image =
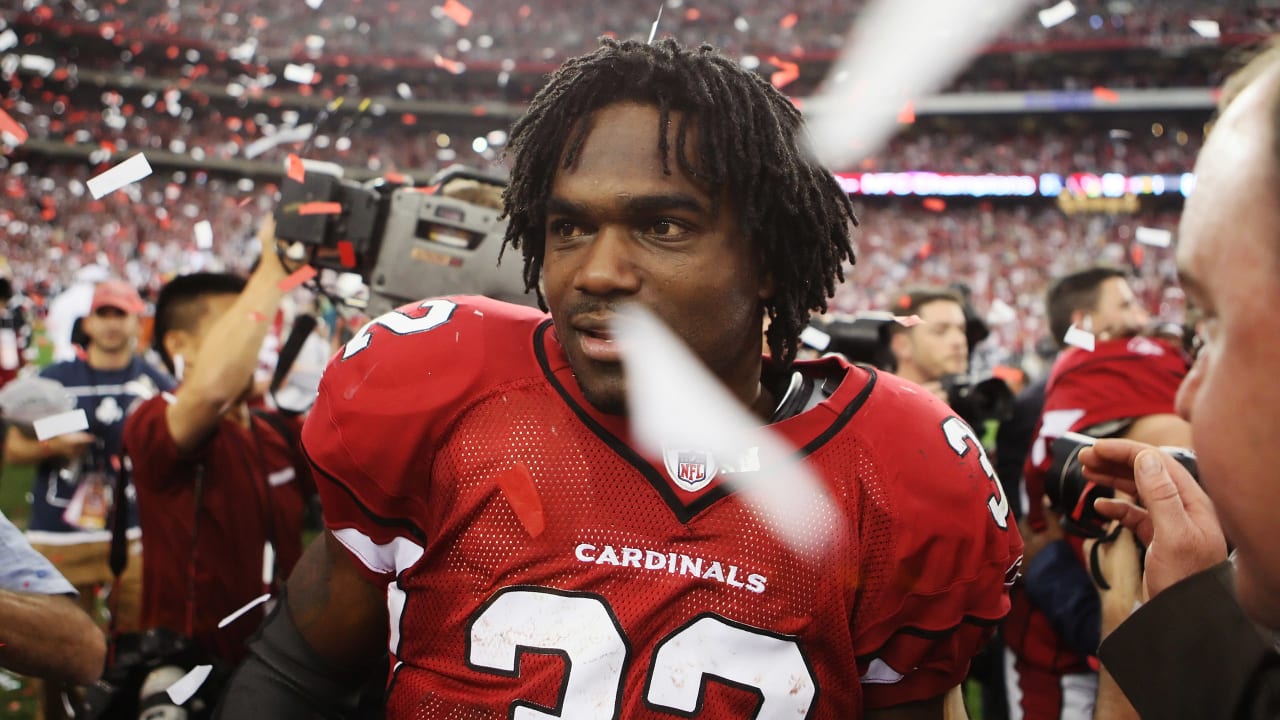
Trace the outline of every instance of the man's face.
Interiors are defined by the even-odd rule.
[[[139,324],[137,315],[127,313],[120,309],[111,307],[101,307],[85,318],[84,329],[90,340],[90,344],[101,350],[112,353],[131,350],[138,336]]]
[[[917,314],[924,322],[908,330],[909,344],[909,360],[926,382],[939,380],[946,375],[966,373],[968,369],[968,352],[965,317],[962,306],[950,300],[937,300],[920,306]]]
[[[544,291],[560,340],[586,398],[603,413],[625,413],[625,387],[618,348],[609,335],[610,324],[623,303],[637,303],[660,317],[735,394],[750,401],[759,386],[761,301],[769,292],[747,237],[738,229],[732,198],[722,198],[717,211],[707,189],[684,174],[674,156],[680,115],[672,112],[668,129],[671,175],[664,174],[657,146],[659,112],[653,106],[621,102],[598,110],[575,167],[557,171],[548,202],[543,276]],[[697,158],[695,132],[688,132],[686,155]]]
[[[1101,338],[1128,337],[1140,333],[1149,321],[1149,315],[1139,303],[1127,281],[1121,277],[1110,277],[1099,285],[1098,300],[1095,309],[1086,315],[1091,318],[1093,332]]]
[[[1275,71],[1255,82],[1236,99],[1213,130],[1196,163],[1197,187],[1189,199],[1181,222],[1177,259],[1187,298],[1205,313],[1199,330],[1204,345],[1178,396],[1178,412],[1190,422],[1203,485],[1213,500],[1229,540],[1237,547],[1237,590],[1242,604],[1252,617],[1273,629],[1280,629],[1280,553],[1276,552],[1276,517],[1280,507],[1280,384],[1273,378],[1280,361],[1280,216],[1274,195],[1277,185],[1269,102],[1276,89]]]

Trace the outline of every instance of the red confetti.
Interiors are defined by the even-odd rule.
[[[350,240],[340,240],[338,243],[338,261],[342,264],[343,268],[355,268],[356,264],[356,246],[352,244]]]
[[[266,317],[261,311],[254,310],[249,313],[249,318],[253,323],[257,324],[261,324],[266,322]]]
[[[1099,86],[1094,88],[1093,95],[1097,100],[1110,103],[1117,102],[1119,98],[1118,94],[1114,91],[1108,88]]]
[[[237,208],[242,208],[249,204],[253,200],[253,196],[246,196],[237,203]]]
[[[545,529],[545,518],[538,490],[530,471],[523,463],[517,463],[513,468],[497,475],[496,481],[516,515],[531,537],[537,538]]]
[[[913,124],[916,119],[916,115],[913,103],[907,102],[900,110],[897,117],[898,124]]]
[[[798,23],[798,15],[792,11],[783,17],[780,22],[780,27],[787,29],[793,28]]]
[[[446,0],[442,8],[443,12],[456,23],[461,26],[467,26],[471,20],[473,12],[466,6],[457,0]]]
[[[775,56],[771,56],[768,61],[777,68],[771,77],[771,83],[777,88],[782,88],[794,81],[799,77],[799,71],[798,64],[784,61]]]
[[[401,173],[393,171],[388,171],[384,176],[385,180],[391,183],[402,184],[407,184],[408,181],[405,175]]]
[[[691,22],[699,20],[701,17],[701,13],[699,9],[695,8],[688,8],[685,12],[685,19]]]
[[[924,200],[922,204],[925,209],[934,212],[941,212],[945,211],[946,207],[945,201],[939,198],[928,198]]]
[[[909,316],[895,316],[894,319],[898,324],[906,328],[910,328],[923,323],[924,321],[917,315],[914,314]]]
[[[465,71],[465,65],[461,62],[435,54],[434,61],[435,65],[444,69],[452,74],[460,74]]]
[[[0,131],[11,135],[17,140],[17,144],[23,144],[28,138],[28,132],[6,112],[0,108]]]
[[[356,265],[356,254],[353,244],[349,241],[344,240],[339,242],[337,247],[339,254],[340,263],[345,268],[354,268]]]
[[[277,287],[283,292],[289,292],[305,283],[315,277],[317,273],[316,269],[309,264],[300,268],[279,282]]]
[[[305,169],[301,160],[296,154],[290,153],[288,156],[288,169],[287,174],[288,178],[300,183],[305,182]]]
[[[1145,256],[1145,248],[1140,244],[1135,243],[1131,248],[1131,255],[1132,263],[1136,266],[1142,266]]]
[[[298,214],[303,216],[310,215],[328,215],[341,214],[342,210],[341,204],[337,202],[328,202],[314,201],[301,204],[298,209]]]

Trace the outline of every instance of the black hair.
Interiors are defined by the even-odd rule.
[[[174,363],[164,346],[164,337],[171,331],[180,330],[193,331],[209,308],[204,299],[217,295],[239,295],[247,284],[245,278],[231,273],[219,273],[201,272],[176,277],[161,288],[156,303],[154,328],[152,340],[153,349],[157,352],[170,372],[175,372]]]
[[[1091,311],[1095,309],[1099,300],[1101,284],[1107,280],[1115,277],[1126,278],[1126,273],[1122,270],[1112,266],[1099,265],[1068,274],[1052,281],[1046,293],[1046,309],[1053,338],[1059,349],[1066,347],[1064,338],[1072,323],[1072,314],[1077,311]]]
[[[590,129],[592,112],[613,104],[630,101],[655,106],[660,114],[656,141],[665,173],[670,174],[673,154],[680,171],[708,186],[712,199],[727,196],[760,261],[773,275],[777,290],[763,308],[770,321],[767,338],[772,357],[782,368],[792,364],[811,312],[823,312],[838,283],[844,280],[842,262],[855,262],[849,224],[857,224],[850,201],[831,172],[818,164],[807,144],[800,113],[790,100],[764,80],[705,44],[693,51],[668,38],[652,44],[603,38],[597,51],[568,60],[555,72],[512,128],[507,152],[513,156],[511,179],[504,193],[504,213],[510,219],[504,241],[523,252],[525,289],[537,291],[540,305],[547,307],[539,287],[545,244],[546,203],[557,171],[574,167]],[[681,113],[674,151],[668,146],[667,129],[671,112]],[[689,128],[696,128],[697,158],[687,156]]]

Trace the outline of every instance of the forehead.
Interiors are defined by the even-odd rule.
[[[1275,115],[1277,73],[1272,71],[1255,81],[1235,99],[1211,132],[1196,162],[1196,188],[1189,197],[1181,220],[1177,256],[1180,272],[1189,279],[1189,292],[1216,286],[1225,290],[1230,281],[1226,276],[1249,270],[1251,265],[1261,262],[1271,271],[1277,261],[1276,245],[1280,238],[1280,215],[1277,211],[1277,194],[1273,122]]]
[[[677,111],[669,111],[666,129],[668,175],[663,169],[663,157],[659,147],[659,124],[661,116],[657,106],[630,102],[620,102],[598,109],[589,118],[590,125],[575,163],[567,169],[560,162],[553,184],[553,194],[586,193],[628,195],[678,191],[709,199],[711,192],[706,184],[688,176],[681,168],[679,158],[679,127],[684,115]],[[683,156],[693,164],[698,155],[698,136],[692,121],[686,129]]]
[[[955,322],[964,323],[964,315],[962,306],[953,300],[939,299],[924,304],[920,306],[917,314],[924,320],[936,322]]]

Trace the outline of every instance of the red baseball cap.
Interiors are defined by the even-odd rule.
[[[143,312],[146,306],[135,289],[127,283],[117,280],[108,280],[97,284],[94,291],[90,312],[95,312],[99,309],[105,307],[116,308],[128,314],[139,314]]]

